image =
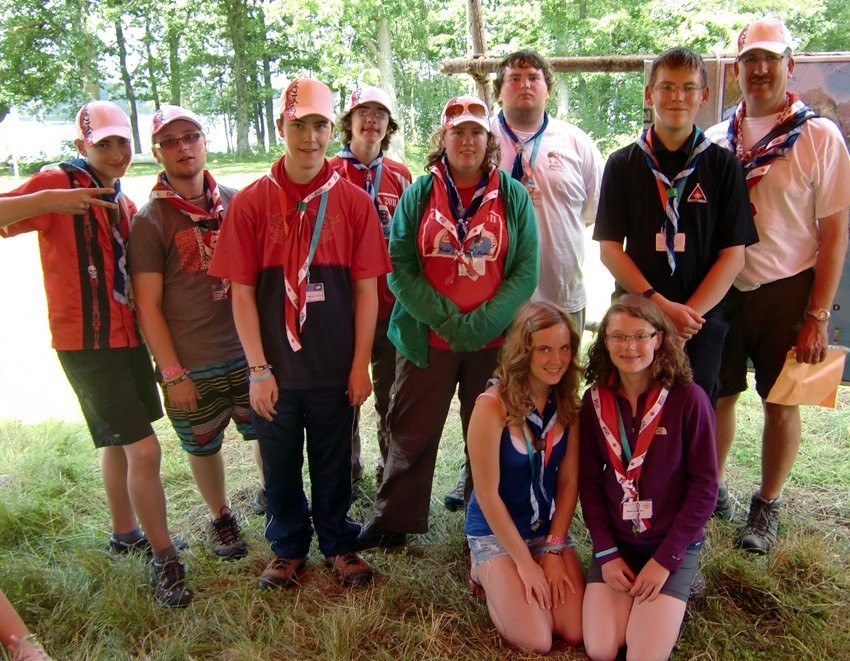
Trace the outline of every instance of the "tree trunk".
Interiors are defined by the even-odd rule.
[[[381,77],[382,86],[390,96],[394,109],[394,117],[398,121],[400,117],[398,107],[392,57],[392,48],[390,32],[388,23],[382,12],[378,17],[376,30],[377,50],[377,62]],[[400,126],[398,131],[393,136],[388,153],[389,157],[403,162],[405,142],[403,123],[399,122]]]
[[[159,110],[160,104],[161,106],[157,84],[157,78],[153,68],[154,57],[152,50],[152,37],[150,31],[150,19],[145,19],[145,36],[144,41],[146,50],[147,62],[147,69],[152,98],[155,108]]]
[[[271,61],[265,49],[263,49],[262,68],[263,69],[262,86],[263,105],[265,110],[266,130],[268,141],[267,149],[269,153],[276,144],[275,105],[275,94],[271,80]],[[265,19],[265,12],[260,6],[258,19],[260,28],[259,36],[262,43],[266,43],[267,33]]]
[[[95,100],[100,98],[100,92],[98,62],[98,51],[94,36],[97,29],[92,12],[92,3],[84,0],[80,5],[84,28],[82,38],[81,52],[79,53],[78,64],[83,87],[83,93],[87,100]]]
[[[486,42],[480,0],[467,0],[467,22],[471,48],[471,58],[486,57]],[[478,97],[485,101],[488,107],[492,108],[493,102],[489,77],[485,75],[472,75],[475,81]]]
[[[127,53],[125,39],[120,17],[115,20],[115,26],[116,40],[118,49],[120,70],[128,105],[128,114],[130,119],[134,145],[134,153],[142,153],[138,124],[138,120],[135,95],[133,90],[131,77],[127,65]]]
[[[167,37],[169,52],[169,62],[170,104],[181,106],[181,92],[182,64],[179,56],[180,36],[180,31],[181,27],[170,23],[167,30]]]
[[[224,0],[223,5],[225,9],[229,37],[233,48],[233,66],[236,102],[236,156],[248,156],[251,152],[249,142],[249,116],[247,54],[246,50],[248,29],[246,18],[247,9],[246,0]]]

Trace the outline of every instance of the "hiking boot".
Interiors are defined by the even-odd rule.
[[[255,514],[259,516],[265,515],[268,507],[268,501],[264,488],[258,487],[251,505],[251,507]]]
[[[752,498],[747,522],[737,542],[739,548],[759,554],[766,554],[772,549],[778,540],[779,522],[779,498],[769,501],[764,501],[756,491]]]
[[[465,505],[464,501],[466,482],[466,465],[464,464],[461,468],[456,486],[450,491],[445,494],[444,499],[444,505],[447,510],[454,512],[462,510]]]
[[[294,585],[297,581],[298,574],[303,570],[306,565],[306,558],[287,558],[280,556],[275,556],[263,571],[259,580],[259,586],[263,588],[269,588],[288,587]]]
[[[154,590],[155,598],[163,605],[174,608],[187,607],[192,600],[192,592],[185,582],[185,565],[176,558],[160,563],[152,561],[154,576]]]
[[[357,587],[366,585],[372,581],[373,575],[371,567],[355,551],[351,551],[324,559],[326,566],[330,567],[334,573],[338,575],[344,587]]]
[[[384,548],[390,548],[402,546],[407,543],[407,535],[403,533],[384,531],[377,529],[371,524],[366,524],[361,530],[357,538],[355,545],[358,551],[379,547]]]
[[[220,512],[220,518],[210,521],[210,534],[213,551],[218,557],[225,559],[236,559],[244,557],[247,553],[247,545],[241,534],[239,525],[228,507],[223,507]]]
[[[716,504],[713,515],[715,517],[727,521],[731,520],[734,514],[735,505],[733,500],[729,493],[728,485],[725,481],[719,485]]]
[[[110,554],[117,555],[125,555],[131,553],[143,553],[150,556],[152,552],[149,540],[144,536],[135,542],[131,543],[124,542],[111,535],[108,541],[108,549]]]

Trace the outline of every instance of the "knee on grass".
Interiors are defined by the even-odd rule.
[[[549,652],[552,646],[553,638],[550,625],[517,621],[510,627],[500,627],[500,634],[512,647],[539,654],[545,654]]]

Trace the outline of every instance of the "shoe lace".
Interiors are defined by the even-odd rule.
[[[170,590],[177,584],[184,580],[185,576],[185,569],[183,565],[179,560],[174,559],[167,561],[158,567],[158,584],[164,589]]]
[[[774,520],[775,519],[774,508],[772,504],[763,502],[758,500],[751,511],[749,521],[749,526],[756,535],[763,537],[773,534]]]
[[[240,526],[233,516],[228,512],[222,513],[222,517],[217,520],[212,521],[213,529],[217,538],[222,544],[227,545],[238,542],[240,534]]]

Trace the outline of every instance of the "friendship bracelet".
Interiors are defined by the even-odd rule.
[[[173,379],[169,380],[163,380],[163,385],[168,386],[172,386],[181,383],[189,378],[189,374],[188,370],[184,370],[180,375]]]
[[[267,370],[272,370],[272,365],[268,364],[258,365],[248,367],[249,372],[263,372]]]
[[[270,368],[265,373],[259,376],[248,375],[249,382],[254,383],[260,382],[265,380],[272,376],[272,372]]]
[[[161,370],[162,380],[167,381],[171,380],[180,375],[184,372],[184,368],[178,363],[174,365]]]
[[[562,556],[563,554],[563,549],[548,548],[544,550],[544,554],[549,554],[557,556]]]
[[[550,545],[563,544],[566,542],[566,538],[551,534],[547,536],[545,544]]]

